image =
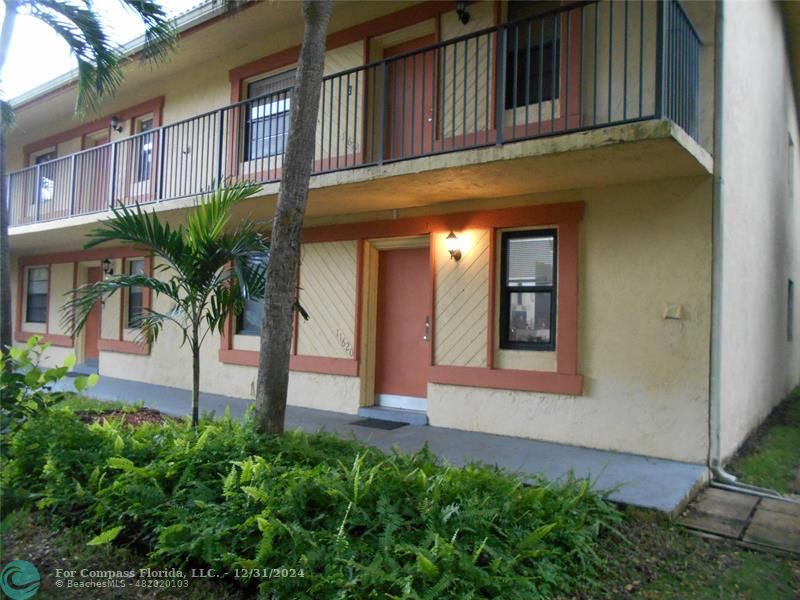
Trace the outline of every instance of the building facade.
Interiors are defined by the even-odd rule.
[[[329,29],[312,180],[303,239],[298,294],[311,319],[297,321],[291,361],[289,403],[354,414],[368,407],[411,410],[434,424],[706,464],[716,437],[725,460],[800,378],[793,282],[800,279],[794,62],[783,31],[797,16],[774,2],[724,4],[682,2],[526,2],[485,0],[473,2],[339,2]],[[122,87],[97,115],[79,123],[72,116],[76,86],[68,77],[14,100],[18,123],[7,142],[16,341],[41,333],[53,343],[48,360],[58,362],[71,352],[106,376],[190,388],[190,357],[169,327],[152,347],[137,343],[136,319],[146,308],[169,309],[165,300],[142,292],[113,296],[97,307],[82,333],[71,337],[59,311],[66,292],[110,272],[151,271],[158,263],[140,249],[123,247],[82,248],[86,233],[115,206],[141,204],[178,224],[199,196],[222,180],[262,182],[261,193],[237,207],[237,216],[270,222],[278,188],[303,21],[293,2],[256,2],[229,16],[209,2],[179,17],[181,41],[170,62],[155,69],[130,61]],[[260,308],[254,303],[204,344],[201,390],[251,399],[256,375]]]

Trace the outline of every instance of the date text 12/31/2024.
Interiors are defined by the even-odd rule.
[[[87,569],[76,571],[56,569],[56,578],[117,578],[173,579],[230,577],[246,579],[259,578],[305,578],[303,569],[281,567],[279,568],[237,568],[230,571],[222,571],[214,569],[205,569],[193,568],[185,573],[181,570],[173,568],[162,570],[158,570],[147,568],[127,571],[123,570],[115,571],[91,571]]]

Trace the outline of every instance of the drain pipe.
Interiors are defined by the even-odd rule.
[[[775,491],[743,483],[721,466],[721,401],[720,378],[722,331],[723,232],[724,190],[723,161],[723,83],[724,49],[723,41],[725,0],[715,4],[715,60],[714,123],[713,140],[714,152],[712,196],[712,309],[709,388],[709,448],[708,465],[712,475],[710,486],[761,496],[789,500]]]

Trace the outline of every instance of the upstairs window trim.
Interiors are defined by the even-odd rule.
[[[138,135],[134,142],[135,147],[134,150],[136,158],[135,171],[135,182],[140,183],[150,181],[152,174],[154,147],[154,135],[152,132],[156,126],[156,119],[154,113],[148,113],[134,118],[132,125],[133,135]],[[147,134],[148,131],[152,133]]]

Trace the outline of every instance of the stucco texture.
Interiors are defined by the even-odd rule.
[[[711,257],[710,179],[689,178],[642,185],[577,191],[572,195],[587,202],[580,233],[579,298],[579,371],[584,378],[584,395],[577,397],[429,384],[429,418],[432,425],[527,437],[694,462],[706,461],[708,428],[707,411]],[[682,319],[664,319],[666,305],[680,305]]]
[[[800,379],[800,302],[795,298],[794,341],[787,340],[787,281],[800,282],[800,209],[798,205],[798,128],[779,3],[756,2],[726,4],[724,41],[725,47],[722,180],[722,289],[720,378],[721,416],[721,459],[729,458],[747,436]]]

